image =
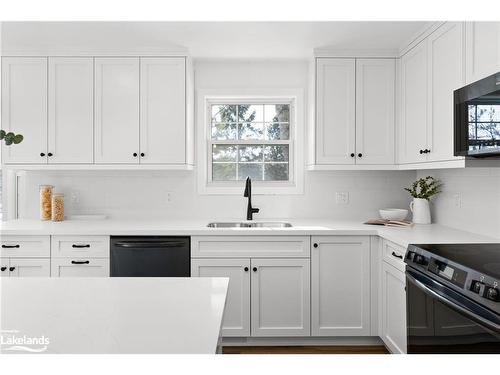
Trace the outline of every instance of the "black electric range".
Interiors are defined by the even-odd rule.
[[[487,243],[489,244],[427,244],[409,245],[405,257],[406,271],[407,327],[407,353],[500,353],[500,244]]]

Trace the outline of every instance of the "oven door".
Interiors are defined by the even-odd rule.
[[[407,267],[406,276],[407,308],[407,337],[408,353],[500,353],[500,316],[442,284],[414,269]]]

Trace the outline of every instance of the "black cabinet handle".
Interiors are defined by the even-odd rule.
[[[314,248],[317,248],[318,246],[317,242],[316,244],[315,242],[313,245]]]
[[[249,271],[249,268],[248,267],[244,267],[244,271],[247,272]]]
[[[143,157],[145,156],[145,153],[141,153],[140,156]]]
[[[425,152],[421,149],[420,151],[419,149],[419,153],[422,154]]]
[[[90,248],[90,244],[81,245],[75,244],[73,244],[72,247],[75,248]]]
[[[42,157],[45,157],[45,153],[41,152],[43,153],[40,153],[41,158]]]
[[[429,153],[432,151],[428,149],[427,150],[426,148],[425,153]]]
[[[257,267],[253,267],[253,272],[257,272]]]
[[[403,256],[398,254],[393,251],[392,254],[392,256],[397,257],[395,258],[403,259]]]
[[[358,153],[358,157],[362,157],[362,153]]]
[[[353,153],[350,154],[351,157],[355,157],[355,154]]]
[[[88,261],[73,261],[72,259],[71,263],[74,264],[88,264],[91,263],[87,260]]]
[[[5,266],[1,267],[0,269],[2,272],[6,270],[8,268]]]
[[[53,155],[50,151],[48,154],[49,157],[52,157]]]
[[[133,156],[136,157],[139,155],[137,153],[133,153]]]
[[[10,267],[9,270],[10,272],[14,271],[16,267]]]
[[[20,245],[18,244],[14,245],[2,245],[2,248],[20,248]]]

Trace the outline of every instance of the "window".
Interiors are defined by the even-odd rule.
[[[209,123],[209,182],[224,182],[245,180],[249,175],[254,181],[273,182],[290,182],[293,177],[292,155],[293,151],[292,134],[293,119],[291,102],[278,101],[218,102],[212,102],[208,101]]]
[[[472,149],[478,149],[490,146],[495,146],[500,143],[500,105],[490,104],[485,103],[483,104],[473,104],[468,106],[469,114],[469,147]]]

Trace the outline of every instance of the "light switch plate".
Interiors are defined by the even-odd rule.
[[[344,205],[349,203],[349,193],[347,192],[336,192],[336,204],[342,204]]]

